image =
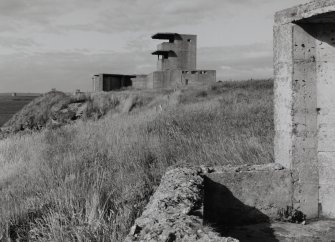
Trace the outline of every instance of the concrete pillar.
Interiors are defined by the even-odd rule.
[[[329,1],[314,1],[310,3],[282,11],[276,14],[274,32],[274,58],[275,80],[275,161],[292,170],[293,194],[293,201],[294,207],[302,211],[310,218],[321,216],[335,218],[335,62],[335,2]]]
[[[96,75],[92,77],[93,86],[93,90],[94,92],[98,92],[103,91],[103,74],[98,74],[100,75]]]
[[[297,25],[289,23],[281,26],[276,26],[274,30],[275,42],[275,104],[275,128],[276,132],[275,141],[275,161],[292,170],[293,184],[293,204],[295,208],[301,210],[310,218],[318,216],[318,172],[317,163],[316,128],[316,79],[315,64],[305,52],[306,47],[302,47],[303,45],[307,46],[313,42],[305,33],[303,29]]]

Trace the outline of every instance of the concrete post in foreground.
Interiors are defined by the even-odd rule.
[[[275,99],[275,161],[292,170],[293,192],[293,206],[305,213],[310,218],[321,217],[335,218],[335,1],[322,1],[318,0],[278,12],[275,17],[274,36]]]

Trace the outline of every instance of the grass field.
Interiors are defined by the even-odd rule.
[[[20,110],[27,104],[33,100],[37,96],[16,96],[14,97],[10,96],[0,95],[0,127],[10,119],[14,114]]]
[[[31,241],[122,241],[135,219],[140,214],[168,166],[175,165],[224,165],[259,164],[273,162],[273,81],[250,81],[248,82],[229,82],[198,88],[185,89],[175,93],[169,90],[168,106],[160,105],[163,96],[151,99],[148,103],[137,97],[137,103],[142,103],[143,107],[134,112],[116,113],[114,108],[99,120],[81,120],[72,125],[67,125],[57,129],[47,129],[28,135],[16,135],[0,141],[0,234],[8,235],[13,239],[23,239]],[[112,100],[117,105],[115,93],[107,93],[100,101]],[[154,104],[160,104],[157,109]]]

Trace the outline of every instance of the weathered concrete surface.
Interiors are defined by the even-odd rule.
[[[293,174],[293,199],[294,207],[302,211],[312,218],[320,216],[335,218],[335,144],[335,104],[335,84],[334,80],[335,74],[335,1],[315,1],[276,13],[274,29],[274,58],[275,80],[275,161],[292,170]]]
[[[308,33],[312,29],[309,27],[304,28],[295,24],[293,27],[293,80],[292,84],[293,94],[293,102],[292,109],[293,119],[292,136],[293,140],[292,161],[292,170],[294,174],[295,189],[294,190],[294,202],[295,208],[300,209],[306,213],[311,218],[318,216],[318,188],[319,184],[318,179],[317,142],[317,109],[316,82],[317,76],[316,72],[315,51],[315,40]]]
[[[312,222],[306,225],[287,223],[271,223],[270,225],[266,224],[258,224],[231,228],[225,232],[228,235],[235,237],[241,241],[256,242],[266,241],[267,242],[328,242],[335,241],[335,221],[329,221],[320,221]]]
[[[211,83],[215,83],[216,81],[216,71],[214,70],[186,70],[188,71],[183,71],[180,79],[180,83],[176,83],[177,85],[184,86],[184,85],[191,86],[196,86]]]
[[[148,81],[147,82],[148,78],[148,75],[136,75],[136,77],[131,79],[132,83],[132,86],[137,89],[146,89],[148,84],[147,85]]]
[[[156,71],[146,76],[136,77],[138,78],[132,79],[134,88],[151,88],[156,89],[163,88],[187,86],[198,86],[210,83],[216,83],[216,70],[179,70],[175,69],[177,70]]]
[[[228,226],[264,222],[268,222],[272,219],[278,218],[279,211],[288,207],[292,206],[292,182],[290,170],[284,169],[280,164],[270,164],[267,165],[232,168],[224,168],[223,170],[212,173],[206,175],[205,179],[204,198],[204,218],[205,222],[222,226]]]
[[[201,175],[201,169],[195,168],[176,168],[168,171],[163,177],[160,185],[147,206],[141,217],[136,220],[129,235],[125,241],[150,241],[154,242],[159,241],[183,241],[188,242],[197,241],[238,242],[235,239],[222,237],[208,229],[202,226],[202,219],[192,214],[202,206],[203,179]]]
[[[158,71],[175,70],[192,69],[196,69],[197,44],[197,35],[191,35],[172,33],[158,33],[151,37],[154,39],[168,39],[170,42],[163,42],[157,46],[157,51],[152,54],[158,55],[158,59],[157,68]]]
[[[275,129],[276,133],[274,141],[274,150],[276,162],[281,164],[287,168],[291,168],[292,150],[293,145],[292,142],[293,125],[292,112],[293,98],[292,79],[293,67],[292,63],[293,55],[292,32],[292,24],[282,26],[274,27],[274,72],[275,76],[274,89],[274,111]]]
[[[170,42],[163,42],[157,46],[157,50],[151,54],[158,56],[157,65],[157,71],[154,72],[148,75],[146,79],[147,83],[146,88],[161,88],[185,86],[186,85],[195,86],[213,82],[216,82],[216,70],[196,70],[197,54],[197,35],[188,35],[173,33],[157,33],[151,38],[156,39],[166,39]],[[138,81],[141,83],[143,79],[135,79],[134,82]]]
[[[327,15],[335,11],[335,5],[333,0],[315,0],[305,4],[303,4],[277,12],[275,16],[275,24],[279,25],[291,23],[299,21],[306,22],[326,22],[326,23],[335,21],[334,15]]]
[[[278,164],[231,167],[172,168],[163,177],[160,185],[147,206],[141,217],[136,220],[126,241],[212,241],[239,241],[258,242],[262,241],[277,242],[335,241],[335,221],[328,220],[318,221],[305,221],[301,224],[274,222],[276,208],[287,205],[290,201],[291,196],[288,196],[290,184],[288,171]],[[235,207],[231,207],[229,212],[227,208],[230,204],[231,193],[241,198],[238,203],[249,204],[248,208],[256,206],[263,210],[262,215],[265,220],[253,220],[260,223],[249,225],[238,225],[239,220],[234,219],[231,214],[237,215]],[[205,180],[214,178],[230,187],[231,192],[213,202],[217,197],[207,197],[208,193]],[[201,206],[204,206],[204,220],[206,220],[206,206],[214,204],[212,216],[220,217],[227,216],[230,220],[228,225],[215,226],[211,229],[203,225],[203,221],[201,215]],[[259,217],[259,213],[247,213],[251,210],[243,210],[239,217]],[[221,202],[220,208],[214,206]],[[226,214],[222,214],[221,210],[226,210]]]

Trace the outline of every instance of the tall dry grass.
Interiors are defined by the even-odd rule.
[[[158,184],[163,173],[168,166],[179,164],[201,165],[256,164],[273,162],[272,82],[260,81],[256,82],[223,83],[201,88],[187,89],[171,94],[167,91],[168,96],[161,95],[156,98],[135,98],[137,101],[129,101],[129,95],[120,101],[123,107],[133,103],[130,107],[142,102],[142,108],[134,112],[116,113],[112,110],[105,115],[103,119],[82,121],[53,130],[47,130],[29,135],[19,135],[0,141],[0,214],[1,234],[10,238],[34,241],[121,241],[127,233],[135,218],[139,215]]]

